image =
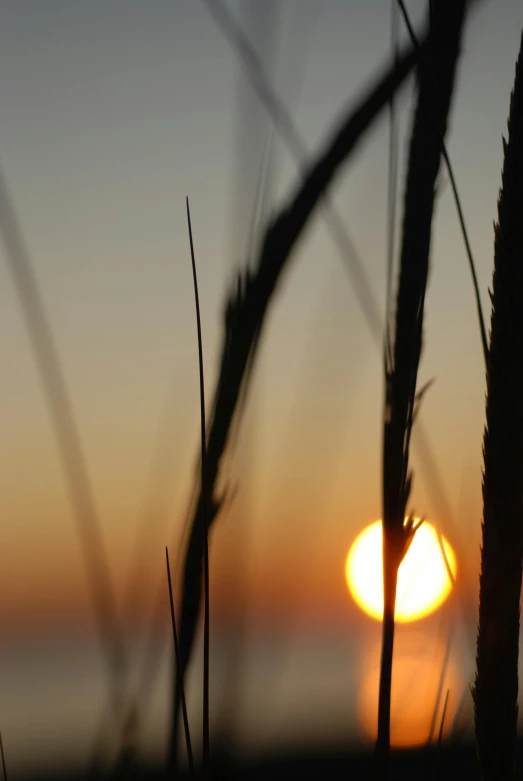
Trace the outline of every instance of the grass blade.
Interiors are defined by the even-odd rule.
[[[201,490],[202,502],[200,516],[201,526],[204,590],[204,649],[203,672],[203,769],[204,781],[208,779],[210,774],[209,727],[209,632],[210,628],[209,591],[209,563],[208,540],[208,514],[210,505],[209,500],[207,472],[205,402],[202,336],[198,288],[189,201],[187,196],[186,204],[194,288],[197,326],[199,367],[201,434]]]
[[[362,137],[395,91],[410,73],[419,56],[413,49],[399,54],[397,66],[388,67],[354,109],[342,121],[324,150],[310,167],[306,176],[288,203],[267,229],[256,268],[238,276],[236,287],[229,298],[225,314],[225,332],[219,376],[214,400],[212,418],[207,441],[206,466],[206,487],[208,499],[201,492],[196,500],[183,573],[181,618],[180,623],[180,653],[184,674],[190,658],[200,609],[202,560],[200,536],[202,510],[208,510],[208,526],[212,524],[220,506],[220,500],[214,497],[214,490],[220,464],[226,445],[248,362],[264,325],[269,305],[296,243],[327,189]],[[175,699],[173,735],[177,732],[179,697],[178,693]]]
[[[284,103],[271,87],[255,49],[221,0],[203,0],[213,15],[240,61],[253,89],[271,117],[273,124],[302,173],[305,177],[306,147]],[[339,213],[327,195],[323,196],[324,218],[331,237],[343,261],[365,321],[377,348],[383,353],[383,325],[378,303],[365,267]],[[414,433],[414,444],[420,464],[420,472],[424,475],[431,498],[434,502],[437,516],[451,520],[452,515],[441,478],[422,422],[418,421],[417,429]],[[389,233],[389,243],[388,274],[392,274],[391,252],[389,247],[394,246],[394,237]],[[396,18],[393,10],[390,38],[395,39]],[[419,43],[407,16],[412,41],[417,48]],[[386,301],[389,307],[391,282],[388,281]],[[465,240],[468,244],[464,220],[462,220]],[[390,326],[390,319],[387,313],[386,324]],[[397,9],[396,0],[393,0],[393,9]],[[389,213],[389,227],[393,218]],[[393,53],[397,56],[395,45]],[[473,258],[469,251],[469,259]]]
[[[180,660],[179,648],[174,606],[168,549],[166,545],[166,561],[171,618],[173,634],[176,670],[181,701],[181,708],[183,717],[186,745],[188,761],[191,779],[195,780],[196,777],[195,772],[188,717],[184,687],[183,675]]]
[[[443,709],[439,728],[438,739],[438,749],[440,752],[442,742],[443,732],[446,714],[450,692],[451,690],[447,689],[443,707]]]
[[[523,544],[522,538],[523,510],[523,228],[523,37],[522,33],[508,120],[508,141],[503,140],[504,160],[495,236],[490,349],[488,354],[486,416],[483,444],[484,465],[483,480],[483,508],[479,619],[477,642],[476,677],[473,691],[476,741],[483,776],[486,781],[503,781],[515,778],[515,749],[518,707],[518,660]]]
[[[392,363],[388,363],[386,369],[383,453],[383,556],[384,608],[376,752],[381,778],[387,779],[390,749],[390,715],[396,591],[398,569],[415,532],[412,516],[405,522],[412,478],[409,472],[410,443],[416,399],[416,383],[421,352],[424,305],[428,273],[435,186],[440,164],[442,143],[446,130],[466,4],[466,0],[457,0],[450,5],[443,0],[438,0],[432,12],[428,46],[419,61],[418,96],[412,132],[408,168]]]
[[[443,739],[443,733],[450,692],[447,688],[444,701],[442,713],[440,721],[435,759],[432,772],[432,777],[435,781],[442,775],[440,771]]]
[[[485,323],[478,282],[476,269],[467,229],[462,206],[452,165],[445,142],[443,142],[442,149],[442,154],[450,181],[466,252],[473,284],[480,332],[485,363],[487,362],[488,344]],[[414,46],[418,45],[417,37],[411,23],[405,4],[402,0],[396,0],[401,12],[411,40]]]
[[[394,263],[396,212],[398,142],[395,96],[392,95],[389,104],[389,149],[388,172],[387,213],[387,253],[385,335],[385,361],[391,363],[392,359],[390,337],[390,311],[392,295],[392,283]],[[391,48],[395,62],[398,55],[398,14],[395,0],[391,0]]]

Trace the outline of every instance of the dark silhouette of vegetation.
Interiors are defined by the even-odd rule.
[[[365,96],[340,124],[324,151],[310,167],[305,179],[287,205],[267,229],[256,268],[238,275],[235,289],[230,296],[225,310],[225,334],[219,375],[207,439],[206,474],[208,500],[203,496],[201,488],[195,504],[183,573],[182,598],[179,639],[182,668],[185,674],[193,645],[201,602],[202,555],[201,544],[202,512],[208,509],[208,527],[213,523],[223,498],[217,498],[214,494],[221,459],[225,449],[247,366],[258,343],[270,302],[293,248],[323,195],[370,125],[387,103],[391,95],[403,82],[418,60],[419,52],[411,49],[401,53],[395,65],[388,67]],[[173,728],[171,735],[172,752],[176,752],[180,696],[176,686],[174,701]]]
[[[209,636],[210,632],[209,531],[228,494],[216,495],[223,455],[238,424],[269,307],[294,249],[316,208],[323,204],[328,226],[347,263],[368,325],[382,350],[385,335],[385,395],[383,455],[384,611],[377,750],[381,776],[387,777],[390,748],[390,708],[393,658],[395,594],[398,568],[420,524],[406,511],[413,477],[409,467],[410,442],[421,399],[429,384],[417,390],[435,191],[441,156],[447,166],[470,267],[487,370],[487,418],[484,435],[483,538],[476,682],[474,689],[476,740],[485,779],[513,779],[517,717],[519,614],[523,549],[523,342],[523,310],[520,291],[523,285],[523,36],[511,101],[495,247],[491,341],[489,352],[473,256],[454,175],[444,140],[453,89],[465,11],[473,0],[433,0],[430,4],[430,35],[418,42],[402,0],[397,0],[414,48],[400,53],[397,46],[398,16],[393,14],[393,62],[339,125],[323,152],[308,166],[306,151],[285,107],[272,92],[255,54],[218,0],[204,0],[236,46],[253,77],[257,91],[301,167],[302,182],[265,232],[256,264],[238,274],[225,306],[225,325],[219,376],[212,407],[210,426],[206,427],[202,340],[197,278],[189,204],[186,200],[197,323],[201,417],[200,474],[190,513],[190,532],[183,569],[180,633],[177,629],[168,552],[166,558],[175,666],[169,770],[177,772],[177,736],[181,709],[191,778],[196,778],[184,686],[203,596],[203,777],[208,781],[211,773],[209,726]],[[0,231],[28,324],[59,442],[73,504],[79,524],[101,634],[112,680],[114,722],[129,723],[122,700],[126,655],[94,503],[71,404],[50,329],[10,198],[0,171]],[[354,253],[347,233],[327,194],[331,183],[387,102],[390,107],[389,185],[386,318],[385,333],[365,268]],[[418,98],[411,139],[393,341],[392,337],[391,294],[393,273],[397,144],[394,94],[417,63],[418,67]],[[449,695],[446,691],[438,737],[438,763]],[[435,465],[424,437],[421,449],[434,477]],[[7,775],[1,732],[0,747],[4,779]],[[252,228],[250,246],[254,252],[257,236]],[[128,711],[134,717],[137,711],[134,705]],[[434,723],[442,690],[434,711]]]
[[[396,230],[396,220],[398,165],[398,128],[395,95],[392,95],[389,102],[389,144],[387,202],[387,241],[386,274],[385,322],[384,335],[385,339],[384,350],[384,359],[386,367],[391,345],[389,344],[393,278]],[[391,5],[391,51],[394,59],[398,57],[399,43],[399,16],[397,3],[393,1]],[[417,37],[414,36],[413,45],[418,46]]]
[[[445,143],[443,143],[442,149],[442,153],[451,186],[463,238],[473,285],[481,339],[485,363],[487,360],[488,346],[484,315],[482,306],[476,269],[460,196],[458,191],[456,179],[452,163]],[[417,37],[409,17],[405,4],[402,0],[396,0],[411,40],[414,45],[418,45]]]
[[[307,158],[306,147],[289,113],[288,106],[280,100],[272,88],[256,51],[233,18],[225,5],[218,0],[204,0],[231,45],[236,52],[251,86],[269,114],[275,128],[298,165],[303,180],[307,175]],[[323,216],[334,245],[340,254],[376,347],[381,350],[383,345],[383,322],[369,276],[335,205],[326,192],[322,198]],[[417,424],[414,434],[414,444],[420,464],[420,471],[426,480],[429,493],[440,518],[445,518],[452,525],[453,515],[441,476],[421,420],[417,419]],[[139,693],[136,700],[131,697],[127,706],[127,714],[140,707],[144,712],[152,687],[159,647],[152,635],[144,660]],[[235,420],[230,435],[231,441],[240,420],[256,349],[253,343],[235,412]],[[163,582],[156,599],[151,625],[153,632],[164,611],[163,594]],[[447,562],[439,525],[436,526],[443,557],[452,583],[454,579]],[[248,259],[252,257],[255,246],[252,240],[248,243]],[[228,504],[232,501],[234,491],[228,493]],[[470,634],[472,639],[475,635],[475,627]],[[419,45],[415,35],[415,46]],[[189,516],[184,527],[189,524]]]
[[[168,548],[166,546],[166,561],[168,585],[171,619],[174,649],[178,686],[180,691],[181,707],[182,711],[189,770],[192,781],[195,781],[195,773],[192,747],[185,694],[183,676],[180,661],[179,647],[174,605]]]
[[[405,521],[412,480],[409,465],[410,442],[417,402],[416,383],[421,352],[425,293],[428,275],[432,219],[434,208],[435,184],[440,165],[442,144],[446,130],[465,13],[466,0],[457,0],[451,4],[440,0],[433,4],[427,45],[418,63],[418,95],[411,139],[406,189],[394,339],[386,339],[390,347],[386,368],[383,455],[383,536],[384,606],[378,718],[377,757],[382,778],[387,778],[390,747],[390,713],[394,635],[394,618],[398,569],[418,527],[412,514]]]
[[[486,781],[507,781],[515,778],[515,749],[518,707],[518,660],[522,574],[523,536],[523,38],[522,34],[508,121],[508,141],[503,140],[504,161],[495,232],[490,348],[488,354],[486,416],[483,444],[484,465],[483,480],[483,508],[479,619],[477,646],[476,677],[473,692],[475,711],[475,732],[482,773]]]
[[[209,602],[209,564],[208,531],[209,492],[207,478],[206,435],[205,400],[202,338],[198,287],[189,202],[186,197],[186,204],[195,300],[198,346],[200,397],[201,463],[201,495],[202,499],[200,516],[201,526],[200,533],[202,544],[201,549],[203,564],[204,596],[204,638],[203,671],[203,770],[204,781],[208,780],[210,771],[209,740],[209,637],[210,625]],[[178,654],[178,665],[182,668],[179,652]],[[183,682],[183,670],[178,682]]]

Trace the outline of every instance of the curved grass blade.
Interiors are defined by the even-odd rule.
[[[201,490],[196,501],[183,574],[182,599],[180,626],[180,651],[183,671],[187,668],[194,640],[200,606],[202,561],[200,537],[202,511],[208,511],[207,523],[210,527],[220,507],[220,500],[214,497],[215,484],[253,344],[257,344],[270,303],[295,244],[327,189],[366,131],[390,98],[391,94],[401,85],[417,61],[419,53],[412,49],[399,55],[397,66],[388,67],[378,78],[367,94],[340,124],[323,151],[309,168],[308,173],[288,203],[268,227],[256,269],[238,275],[236,288],[229,297],[225,314],[225,332],[220,370],[207,442],[206,463],[206,475],[209,505]],[[176,693],[173,733],[177,728],[180,696]]]
[[[255,50],[221,0],[203,0],[209,8],[227,39],[236,52],[243,65],[252,87],[270,115],[275,128],[285,143],[301,172],[305,176],[306,147],[287,110],[285,103],[279,99],[271,87]],[[323,198],[324,218],[334,243],[340,254],[365,320],[377,348],[383,353],[383,325],[377,300],[364,265],[338,211],[326,193]],[[432,452],[427,434],[420,419],[414,434],[414,444],[421,466],[420,470],[426,481],[429,494],[437,509],[437,516],[451,520],[452,514],[439,471]],[[411,28],[415,46],[419,45],[418,39]]]
[[[210,616],[208,532],[210,503],[209,498],[209,487],[207,475],[206,432],[203,353],[200,312],[197,276],[189,202],[187,196],[186,205],[194,288],[197,328],[199,369],[201,433],[201,509],[199,518],[201,525],[201,529],[204,588],[204,632],[203,677],[203,773],[204,781],[208,780],[210,775],[209,736],[209,644]],[[182,681],[184,671],[182,662]],[[190,585],[195,588],[195,583]]]

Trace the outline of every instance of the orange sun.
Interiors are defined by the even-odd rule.
[[[448,541],[441,537],[445,555],[444,559],[435,527],[425,521],[416,533],[409,549],[399,568],[395,617],[398,622],[407,622],[422,618],[437,609],[447,597],[452,587],[452,583],[447,570],[447,564],[455,579],[456,573],[456,557]],[[372,617],[381,620],[383,616],[382,528],[380,520],[363,529],[351,547],[346,560],[345,573],[349,590],[357,604]]]

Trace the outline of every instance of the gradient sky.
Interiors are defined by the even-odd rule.
[[[196,459],[199,432],[198,375],[194,307],[184,199],[190,196],[201,299],[207,390],[211,396],[219,354],[223,299],[235,268],[245,262],[246,240],[258,168],[270,125],[249,88],[234,54],[203,2],[192,0],[77,0],[20,0],[0,5],[0,158],[51,323],[79,425],[116,590],[127,605],[126,618],[140,626],[163,572],[163,546],[179,542]],[[380,517],[381,364],[343,265],[319,213],[300,244],[270,314],[244,424],[222,480],[239,485],[237,500],[214,534],[212,558],[216,622],[246,606],[250,622],[339,626],[358,616],[344,584],[343,563],[351,542],[364,525]],[[48,412],[17,294],[2,249],[0,253],[0,353],[2,361],[2,403],[0,407],[0,618],[5,635],[93,627],[81,549]],[[415,456],[414,508],[439,523],[458,552],[464,595],[473,601],[477,592],[480,531],[481,448],[485,389],[483,360],[469,272],[447,177],[442,173],[434,230],[420,382],[436,378],[423,404],[423,421],[440,474],[448,508]],[[327,0],[323,2],[229,3],[256,44],[310,151],[317,150],[337,118],[383,61],[389,49],[390,3],[383,0]],[[493,224],[501,176],[502,144],[523,18],[519,0],[483,0],[472,13],[467,28],[447,140],[469,228],[487,317],[493,256]],[[385,294],[388,128],[385,113],[339,178],[332,194],[383,305]],[[277,209],[299,174],[282,145],[276,141],[270,208]],[[398,222],[400,221],[412,84],[401,95]],[[136,560],[132,594],[124,598],[131,562]],[[417,23],[423,3],[409,3]]]

